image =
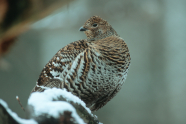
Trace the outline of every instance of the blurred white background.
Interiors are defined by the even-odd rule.
[[[6,66],[0,68],[0,98],[6,101],[11,109],[21,117],[24,117],[24,114],[15,98],[17,94],[24,106],[26,106],[29,95],[36,82],[43,67],[59,49],[74,41],[86,38],[85,34],[79,31],[79,29],[85,22],[89,18],[94,15],[97,15],[108,21],[117,32],[127,43],[131,54],[131,65],[127,79],[121,90],[106,106],[94,113],[98,116],[100,121],[105,124],[186,124],[186,118],[186,54],[186,0],[131,0],[88,0],[90,1],[81,0],[72,3],[50,16],[32,25],[31,29],[19,37],[17,42],[8,54],[2,58],[6,65]]]

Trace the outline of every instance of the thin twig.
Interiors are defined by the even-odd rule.
[[[19,103],[19,104],[24,112],[25,112],[25,110],[20,101],[19,97],[17,95],[16,98]]]

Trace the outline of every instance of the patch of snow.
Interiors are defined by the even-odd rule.
[[[36,86],[41,88],[44,89],[51,89],[48,87],[42,86],[36,85]]]
[[[31,119],[28,119],[30,120],[20,118],[17,114],[13,112],[9,109],[7,103],[6,105],[6,101],[5,103],[2,99],[0,99],[0,103],[6,110],[10,115],[12,118],[13,116],[14,121],[15,120],[20,124],[38,124],[35,120]],[[17,96],[16,95],[16,97],[17,97]]]
[[[71,93],[66,91],[66,89],[61,89],[54,88],[46,90],[45,91],[41,93],[39,92],[32,93],[28,101],[28,104],[34,107],[34,112],[36,116],[41,115],[44,113],[46,113],[53,117],[58,118],[61,112],[62,113],[65,111],[71,111],[74,118],[79,124],[84,124],[83,120],[80,118],[76,112],[76,111],[72,105],[64,101],[53,101],[51,100],[56,99],[60,97],[61,96],[67,100],[67,101],[71,101],[78,104],[82,105],[88,112],[90,114],[93,116],[89,108],[87,108],[85,103],[76,96],[75,96]]]

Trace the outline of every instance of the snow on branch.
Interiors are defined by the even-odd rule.
[[[23,119],[19,117],[18,116],[17,114],[13,112],[9,109],[7,104],[1,99],[0,100],[0,124],[38,124],[35,120],[31,119]]]
[[[66,89],[62,89],[52,88],[54,89],[50,89],[43,91],[45,92],[38,92],[32,93],[29,99],[28,100],[28,106],[26,110],[27,118],[30,118],[28,119],[22,119],[18,117],[16,113],[12,112],[8,107],[6,103],[2,100],[0,100],[0,123],[10,122],[10,124],[18,123],[25,124],[76,124],[101,124],[97,119],[97,117],[91,113],[90,109],[86,107],[85,103],[77,97],[75,96],[71,93],[66,91]]]

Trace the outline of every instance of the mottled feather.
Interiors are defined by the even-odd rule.
[[[115,96],[117,92],[121,89],[122,84],[125,82],[129,67],[130,63],[130,54],[127,45],[124,41],[116,32],[108,22],[97,16],[93,16],[85,22],[85,24],[80,29],[80,31],[84,31],[87,37],[87,39],[76,41],[66,46],[58,51],[50,61],[46,64],[41,73],[38,80],[36,85],[32,92],[41,92],[48,88],[56,87],[59,88],[66,88],[70,92],[77,96],[85,102],[87,106],[93,111],[97,110],[105,105],[109,100]]]

